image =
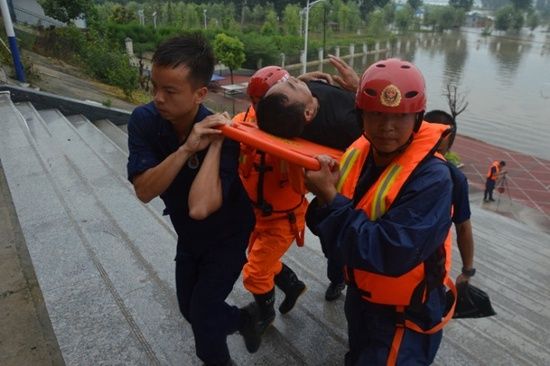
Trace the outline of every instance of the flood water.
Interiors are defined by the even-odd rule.
[[[449,110],[445,93],[447,84],[456,85],[458,92],[468,103],[468,108],[457,117],[458,133],[502,147],[550,160],[550,34],[538,31],[531,35],[527,32],[514,38],[506,36],[495,36],[483,37],[475,29],[466,31],[442,34],[417,34],[412,38],[403,38],[386,54],[358,56],[350,62],[359,73],[376,60],[388,57],[397,57],[411,61],[420,68],[426,79],[428,102],[428,109],[440,109]],[[325,64],[324,71],[333,72]]]

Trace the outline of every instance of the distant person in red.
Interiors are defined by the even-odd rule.
[[[500,178],[505,176],[506,172],[503,168],[506,164],[506,161],[494,161],[489,168],[486,181],[485,187],[484,198],[484,202],[494,202],[493,193],[496,183]]]

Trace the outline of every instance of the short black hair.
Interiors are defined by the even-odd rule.
[[[451,126],[451,130],[449,133],[449,140],[448,149],[450,150],[454,142],[456,135],[457,128],[455,120],[452,115],[442,110],[432,110],[424,114],[423,120],[427,122],[432,123],[437,123]]]
[[[152,64],[162,67],[170,67],[175,68],[181,65],[186,66],[190,71],[190,81],[197,87],[207,86],[211,79],[214,70],[215,58],[211,47],[204,37],[198,33],[170,38],[159,45],[154,54],[152,60]]]
[[[506,164],[506,162],[504,161],[500,161],[500,165],[503,166],[507,165]]]
[[[286,95],[282,93],[273,93],[263,97],[257,105],[256,114],[259,128],[268,133],[285,138],[291,138],[300,136],[304,129],[306,123],[305,114],[305,104],[301,103],[291,103]]]
[[[448,125],[453,126],[455,126],[455,121],[453,117],[448,113],[442,110],[432,110],[424,114],[424,120],[431,123],[436,123]]]

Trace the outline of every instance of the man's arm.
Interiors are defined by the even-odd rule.
[[[210,143],[212,137],[221,134],[221,131],[215,127],[223,124],[225,120],[216,115],[212,115],[207,117],[202,121],[195,124],[184,144],[166,158],[159,164],[133,177],[132,183],[137,196],[141,201],[146,203],[164,192],[168,188],[191,155],[206,148]]]
[[[222,148],[223,138],[217,138],[210,145],[207,153],[203,161],[200,169],[191,186],[188,199],[189,212],[189,216],[196,220],[202,220],[206,218],[211,214],[219,209],[223,203],[222,192],[222,186],[219,172],[220,168],[220,157]]]
[[[193,153],[186,149],[185,145],[181,145],[177,150],[156,166],[147,170],[140,174],[135,176],[133,180],[133,184],[136,195],[142,202],[147,203],[157,196],[163,193],[170,185],[188,159]]]
[[[363,268],[391,275],[401,275],[429,257],[445,240],[451,223],[450,213],[451,197],[451,187],[450,178],[447,168],[442,165],[433,169],[426,169],[414,178],[417,183],[410,183],[387,213],[373,222],[362,209],[355,209],[352,201],[338,194],[327,207],[320,206],[316,215],[318,222],[316,230],[324,242],[336,244],[331,250],[341,250],[345,264],[355,268]]]
[[[456,231],[457,235],[457,243],[461,257],[464,270],[469,270],[473,268],[474,254],[474,244],[471,221],[469,219],[459,224],[455,224]],[[457,278],[456,282],[457,284],[468,281],[470,277],[463,274],[460,274]]]

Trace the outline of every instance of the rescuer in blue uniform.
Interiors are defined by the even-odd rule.
[[[456,285],[467,282],[475,275],[476,271],[474,267],[474,242],[471,219],[471,213],[469,199],[469,190],[467,178],[453,163],[447,162],[453,183],[453,190],[452,201],[453,209],[452,220],[455,226],[456,234],[456,240],[462,262],[462,269],[460,274],[456,280]],[[456,134],[457,129],[455,118],[445,111],[437,110],[432,110],[425,114],[424,119],[425,122],[445,124],[451,126],[451,133],[439,144],[438,151],[442,154],[446,154],[452,147]]]
[[[424,80],[419,70],[411,63],[395,59],[376,62],[363,73],[356,97],[356,106],[362,113],[364,134],[350,146],[339,163],[326,156],[318,157],[322,168],[318,171],[306,171],[306,182],[309,190],[317,196],[311,203],[306,216],[308,227],[326,243],[331,243],[331,252],[342,256],[348,289],[346,295],[345,312],[348,323],[349,349],[345,358],[345,365],[427,365],[433,362],[442,337],[441,329],[453,312],[445,315],[445,285],[454,288],[448,276],[450,260],[451,193],[452,185],[449,170],[444,161],[434,155],[440,141],[449,127],[421,122],[426,103]]]
[[[135,108],[128,125],[129,145],[128,178],[133,184],[137,197],[145,203],[159,195],[164,203],[178,237],[176,256],[176,289],[180,311],[191,325],[195,338],[196,354],[207,365],[232,365],[226,339],[229,334],[240,331],[250,352],[255,352],[259,346],[260,336],[256,329],[257,315],[249,309],[240,309],[225,302],[246,261],[245,251],[254,222],[253,210],[238,175],[239,144],[223,138],[216,127],[228,122],[225,116],[211,113],[202,105],[214,67],[214,59],[210,46],[199,36],[173,38],[160,45],[153,57],[152,77],[154,102]]]

